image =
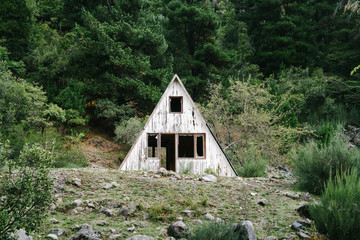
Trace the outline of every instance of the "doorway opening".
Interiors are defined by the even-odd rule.
[[[160,165],[168,170],[176,171],[176,167],[175,156],[176,156],[175,151],[175,134],[161,134],[161,148],[160,159],[161,163]]]

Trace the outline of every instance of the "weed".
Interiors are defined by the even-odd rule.
[[[153,221],[157,222],[158,221],[165,221],[169,220],[169,215],[173,213],[173,209],[170,206],[163,203],[162,203],[155,206],[150,207],[147,212]]]
[[[212,240],[235,240],[240,239],[239,233],[238,232],[234,232],[230,230],[230,225],[225,223],[219,222],[209,222],[211,223],[203,224],[196,228],[190,236],[189,240],[205,240],[203,239]]]

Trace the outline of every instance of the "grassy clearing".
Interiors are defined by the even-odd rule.
[[[240,179],[220,177],[217,183],[202,182],[197,180],[199,176],[189,175],[182,175],[183,180],[177,180],[165,177],[159,178],[152,178],[153,173],[129,172],[121,172],[114,170],[86,169],[62,169],[54,170],[53,174],[57,177],[57,194],[56,198],[59,202],[55,210],[50,213],[48,218],[55,218],[60,221],[57,224],[46,222],[41,231],[39,238],[46,236],[52,228],[64,228],[69,234],[59,239],[68,239],[76,234],[77,230],[71,230],[74,226],[89,223],[96,229],[102,232],[105,239],[112,234],[111,229],[116,233],[122,233],[124,238],[137,234],[143,234],[163,239],[166,232],[165,228],[175,221],[177,217],[182,217],[191,230],[195,228],[194,220],[200,219],[205,223],[204,216],[208,212],[230,223],[236,223],[242,220],[249,220],[253,222],[259,239],[271,235],[283,238],[287,235],[294,234],[290,229],[290,225],[295,221],[301,219],[293,209],[301,205],[300,200],[293,200],[281,193],[288,190],[292,183],[288,180],[280,180],[264,178]],[[126,217],[118,214],[120,206],[129,206],[130,202],[136,206],[135,212]],[[77,214],[73,214],[72,202],[76,199],[80,199],[84,202]],[[101,205],[114,210],[114,215],[109,217],[97,211]],[[190,209],[195,211],[195,216],[191,218],[181,215],[181,211]],[[104,189],[105,184],[116,181],[119,186],[109,189]],[[77,187],[71,183],[74,178],[81,179],[82,187]],[[267,198],[268,204],[264,206],[257,205],[257,201],[262,198]],[[97,226],[95,221],[106,220],[107,226]],[[117,202],[119,207],[113,208],[107,206],[107,202]],[[95,209],[88,209],[86,201],[95,204]],[[135,225],[135,232],[126,230]],[[144,215],[151,215],[152,219],[144,219]],[[251,197],[250,193],[258,193]],[[126,201],[125,196],[131,199]]]

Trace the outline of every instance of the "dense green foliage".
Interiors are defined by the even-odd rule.
[[[319,231],[325,233],[331,239],[343,240],[352,239],[358,239],[360,235],[358,231],[360,227],[360,212],[358,204],[360,201],[360,180],[358,176],[358,171],[354,170],[352,171],[348,171],[344,174],[337,174],[334,179],[330,178],[328,183],[327,183],[323,194],[318,204],[310,206],[310,213],[314,220]]]
[[[50,145],[44,147],[38,144],[31,146],[25,145],[18,158],[14,159],[9,159],[9,149],[5,152],[6,148],[0,142],[0,165],[6,165],[8,170],[3,173],[0,179],[0,194],[3,198],[0,202],[0,239],[7,239],[10,233],[16,229],[24,228],[28,231],[34,231],[43,222],[46,211],[53,198],[53,181],[50,175],[49,167],[50,167],[54,158],[53,150]]]
[[[290,164],[294,166],[301,187],[320,194],[327,179],[340,169],[359,167],[358,150],[349,150],[347,145],[335,132],[335,123],[341,123],[342,127],[360,127],[360,73],[359,0],[325,0],[317,1],[271,0],[267,1],[235,0],[230,1],[192,0],[110,0],[106,1],[96,0],[3,0],[0,6],[0,143],[7,143],[7,158],[16,162],[25,146],[43,146],[49,140],[56,139],[54,151],[59,155],[55,160],[55,167],[80,167],[88,165],[85,156],[77,151],[76,145],[85,137],[85,128],[91,125],[113,134],[115,141],[130,146],[174,74],[178,73],[193,98],[199,105],[207,122],[239,173],[244,176],[261,176],[266,165]],[[0,158],[5,151],[4,145],[0,145]],[[288,157],[292,151],[296,152],[293,160]],[[352,136],[353,143],[359,140],[358,136]]]
[[[328,144],[323,145],[313,140],[305,144],[303,148],[299,152],[294,155],[293,163],[294,169],[294,173],[297,178],[299,186],[303,189],[310,192],[320,194],[323,190],[327,180],[334,177],[336,172],[342,173],[351,169],[356,169],[360,168],[360,151],[357,149],[349,149],[348,144],[339,133],[330,140]]]

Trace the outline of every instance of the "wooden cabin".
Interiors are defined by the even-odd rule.
[[[237,174],[235,170],[209,128],[197,107],[178,76],[176,74],[171,81],[140,134],[120,166],[120,170],[125,170],[156,171],[161,167],[181,173],[188,172],[196,174],[204,174],[206,170],[211,170],[215,173],[221,176],[236,176]]]

